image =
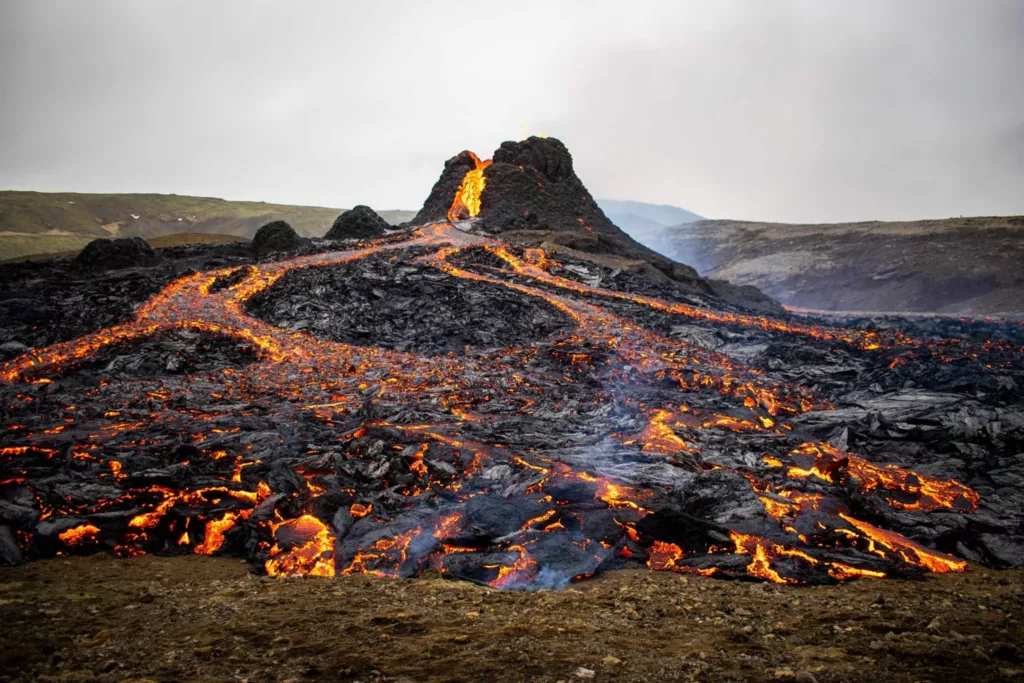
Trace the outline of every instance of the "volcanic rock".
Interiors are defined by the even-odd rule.
[[[288,223],[282,220],[277,220],[263,226],[256,232],[251,246],[258,253],[263,253],[293,249],[302,243],[302,239]]]
[[[94,240],[88,244],[74,259],[75,266],[83,270],[99,271],[151,265],[161,259],[158,255],[143,238],[139,237],[111,239],[102,238]]]
[[[518,142],[506,141],[494,152],[492,161],[483,168],[484,186],[480,196],[478,223],[484,232],[501,235],[505,239],[546,248],[552,244],[560,244],[575,257],[595,260],[602,265],[625,270],[638,270],[638,264],[649,264],[648,275],[677,282],[682,291],[715,296],[744,307],[759,310],[779,310],[778,304],[754,288],[738,288],[723,282],[705,280],[691,267],[676,262],[636,242],[608,219],[574,171],[571,154],[562,142],[554,138],[534,137]],[[446,161],[444,170],[412,224],[418,225],[447,220],[449,210],[467,172],[484,165],[471,152],[465,151]]]
[[[338,215],[324,239],[334,240],[351,239],[363,239],[383,236],[390,225],[367,205],[357,205],[350,210]]]
[[[443,171],[431,190],[422,208],[408,225],[422,225],[434,222],[447,220],[447,216],[449,209],[466,173],[476,167],[477,160],[476,155],[468,151],[463,151],[445,162]]]
[[[707,281],[684,284],[616,264],[628,259],[657,269],[655,263],[604,249],[615,234],[557,224],[541,251],[478,234],[488,228],[484,164],[463,156],[456,218],[369,243],[303,242],[301,256],[268,262],[246,246],[218,245],[166,249],[161,264],[81,278],[67,260],[11,266],[0,273],[0,343],[11,358],[0,365],[0,559],[15,562],[74,552],[222,554],[246,557],[267,574],[416,576],[430,570],[499,588],[556,588],[612,568],[631,567],[793,584],[964,570],[967,560],[1000,567],[1024,564],[1024,327],[1004,321],[852,321],[846,328],[797,314],[750,315],[719,297]],[[497,153],[499,168],[520,161],[551,183],[572,183],[571,167],[556,146]]]
[[[303,331],[319,338],[359,345],[436,355],[450,352],[463,353],[467,347],[491,348],[515,345],[541,339],[571,329],[571,320],[545,302],[520,296],[500,286],[484,283],[468,287],[459,279],[445,275],[438,276],[422,268],[409,268],[384,257],[369,259],[347,266],[299,270],[287,274],[265,294],[250,301],[248,310],[257,317],[276,326]]]

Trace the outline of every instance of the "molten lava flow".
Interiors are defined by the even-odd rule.
[[[677,568],[676,561],[684,557],[684,552],[678,545],[661,541],[655,541],[652,545],[648,552],[648,567],[656,571],[660,571],[673,570]]]
[[[966,570],[967,562],[927,549],[899,534],[882,529],[840,513],[839,516],[863,534],[867,539],[892,551],[909,564],[921,567],[933,572],[940,573]]]
[[[887,502],[894,508],[909,511],[927,511],[942,508],[970,511],[976,510],[980,497],[976,492],[954,480],[939,480],[906,470],[895,465],[875,465],[850,453],[839,450],[826,443],[804,443],[789,454],[793,463],[786,474],[791,478],[804,478],[812,476],[834,483],[847,477],[856,479],[860,492],[878,490],[885,493]]]
[[[251,514],[251,510],[245,510],[237,513],[227,513],[219,519],[207,521],[205,531],[205,535],[203,543],[195,547],[195,553],[200,554],[212,554],[221,548],[225,539],[224,534],[235,525],[238,520],[247,518]],[[187,533],[185,536],[187,543]]]
[[[933,571],[961,571],[967,564],[848,515],[850,491],[867,494],[901,512],[973,512],[980,503],[978,493],[957,482],[927,477],[893,465],[879,465],[821,442],[797,445],[785,416],[832,407],[812,391],[773,379],[726,356],[648,330],[616,311],[637,305],[663,314],[844,344],[867,353],[896,348],[941,352],[900,334],[833,328],[717,311],[589,285],[550,272],[560,266],[536,248],[525,251],[440,223],[352,249],[188,275],[173,282],[139,309],[134,320],[23,355],[0,366],[0,378],[10,386],[12,424],[0,433],[0,484],[30,487],[46,468],[97,467],[109,496],[91,504],[55,495],[39,501],[39,518],[104,519],[103,527],[81,523],[57,535],[59,549],[95,548],[108,541],[119,555],[172,551],[208,554],[249,547],[269,575],[372,574],[407,577],[430,565],[455,573],[445,561],[480,554],[485,572],[468,577],[503,589],[534,585],[545,573],[545,541],[558,540],[583,568],[566,580],[590,575],[615,561],[686,573],[751,576],[778,583],[794,583],[815,570],[827,580],[885,576],[887,570],[907,564]],[[245,305],[293,271],[343,264],[408,249],[410,265],[435,269],[459,280],[501,287],[548,304],[566,317],[575,329],[540,345],[432,357],[334,342],[274,326],[248,315]],[[736,468],[766,508],[766,538],[731,530],[732,547],[687,548],[638,530],[669,498],[681,471],[687,478],[721,466],[701,459],[702,436],[760,435],[785,445],[751,466]],[[177,382],[137,380],[90,388],[76,405],[37,411],[63,373],[115,347],[179,332],[212,334],[253,350],[258,361]],[[591,409],[596,437],[578,441],[593,463],[514,444],[527,419],[545,413],[548,425]],[[478,531],[468,509],[480,498],[527,501],[530,511],[493,540]],[[330,444],[310,444],[300,463],[287,470],[276,461],[285,433],[300,419],[332,428]],[[455,221],[479,215],[488,162],[474,156],[448,214]],[[600,450],[606,446],[669,477],[644,486],[600,468]],[[156,479],[132,466],[130,454],[142,450],[163,468]],[[250,421],[266,415],[271,425],[243,442],[238,412]],[[573,401],[547,401],[552,388],[584,388]],[[588,525],[592,513],[606,516],[613,533],[593,534]],[[408,512],[424,515],[411,524],[387,526]],[[202,485],[173,487],[195,470]],[[557,364],[557,377],[532,366],[543,361]],[[622,412],[616,431],[596,423]],[[700,397],[712,408],[701,410],[680,403]],[[166,458],[182,442],[189,444],[186,457]],[[471,253],[486,255],[488,266],[462,260]],[[379,481],[379,488],[365,490],[350,482]],[[364,540],[342,551],[356,529]],[[389,406],[370,419],[372,401]],[[617,300],[614,311],[595,303]]]
[[[475,167],[466,172],[447,215],[449,220],[453,222],[475,217],[479,214],[481,206],[481,197],[486,185],[486,180],[484,176],[484,170],[492,164],[491,160],[481,161],[476,154],[469,152]]]
[[[308,515],[303,516],[274,525],[273,530],[275,538],[286,534],[295,536],[297,541],[287,550],[276,544],[270,550],[271,557],[265,562],[265,569],[270,576],[288,576],[303,575],[327,577],[335,575],[335,567],[333,559],[334,539],[328,527],[315,517]]]
[[[69,547],[76,547],[89,540],[93,540],[100,531],[100,529],[94,525],[86,523],[69,529],[59,534],[58,538]]]

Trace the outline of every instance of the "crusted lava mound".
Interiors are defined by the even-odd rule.
[[[415,266],[385,257],[371,257],[352,264],[291,271],[265,293],[252,299],[247,309],[252,315],[275,326],[309,333],[320,339],[432,355],[451,352],[464,353],[468,348],[490,349],[527,344],[573,329],[572,320],[543,300],[523,297],[499,285],[469,282],[434,270],[423,265]]]
[[[286,260],[262,261],[248,247],[221,245],[164,251],[160,262],[85,279],[66,261],[11,267],[0,273],[0,299],[17,298],[0,330],[0,557],[9,563],[64,553],[231,553],[269,574],[416,576],[427,570],[501,588],[555,588],[606,570],[626,567],[788,583],[818,583],[965,570],[968,562],[1024,567],[1024,327],[1009,321],[856,319],[846,326],[786,313],[761,315],[718,295],[716,289],[622,267],[623,255],[531,247],[497,238],[531,231],[487,223],[488,175],[495,166],[534,166],[552,183],[572,183],[571,169],[551,142],[514,145],[489,165],[470,156],[447,204],[457,222],[437,222],[354,246],[311,240]],[[579,247],[601,245],[605,232],[558,228]],[[95,303],[96,319],[69,314]]]
[[[159,256],[142,237],[138,237],[129,238],[107,239],[103,238],[94,240],[88,244],[74,259],[74,263],[79,269],[89,271],[99,271],[126,268],[149,265],[159,260]]]
[[[438,221],[476,218],[482,230],[508,239],[583,258],[614,268],[635,269],[642,265],[655,277],[675,281],[682,292],[712,295],[751,309],[768,311],[779,310],[778,304],[752,287],[737,287],[724,282],[704,280],[690,267],[676,262],[638,243],[608,219],[574,171],[572,156],[562,142],[554,138],[531,137],[520,142],[505,141],[494,153],[491,161],[480,161],[474,153],[465,151],[447,161],[441,175],[412,224],[419,225]],[[476,191],[465,193],[467,202],[459,201],[460,191],[465,189],[474,171],[479,175]]]
[[[371,208],[365,205],[358,205],[339,215],[334,221],[331,227],[323,238],[330,240],[357,239],[364,239],[383,236],[391,226]]]
[[[251,243],[252,248],[258,253],[262,253],[291,250],[301,245],[303,241],[290,224],[282,220],[278,220],[269,223],[258,229]]]

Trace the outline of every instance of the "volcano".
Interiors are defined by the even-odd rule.
[[[503,143],[488,162],[467,151],[450,159],[415,220],[400,230],[371,241],[302,241],[268,262],[241,245],[180,246],[99,277],[84,277],[68,259],[6,266],[0,278],[0,353],[0,557],[11,563],[67,553],[231,554],[251,560],[254,572],[283,575],[415,577],[427,571],[504,589],[557,588],[607,570],[630,567],[783,583],[819,583],[966,570],[970,561],[998,567],[1024,566],[1024,327],[1009,322],[964,319],[852,320],[844,327],[789,313],[758,292],[709,281],[632,241],[605,217],[574,172],[570,153],[555,139]]]

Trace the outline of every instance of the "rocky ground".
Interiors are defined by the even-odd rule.
[[[976,567],[964,574],[929,575],[919,580],[864,580],[817,588],[773,585],[641,571],[612,572],[561,591],[516,593],[428,577],[403,582],[369,576],[284,580],[253,576],[243,562],[226,558],[147,556],[124,560],[96,554],[90,557],[58,558],[0,571],[0,680],[105,681],[147,680],[350,681],[804,681],[979,681],[1024,680],[1024,571],[999,572]]]

